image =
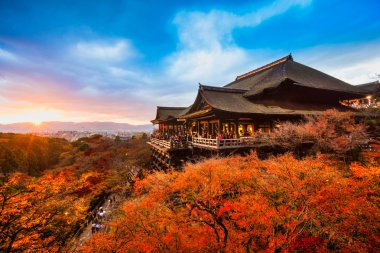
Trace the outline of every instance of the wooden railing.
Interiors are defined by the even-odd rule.
[[[256,135],[249,137],[243,137],[236,139],[203,138],[201,137],[192,137],[192,139],[188,141],[184,141],[180,142],[171,140],[163,140],[155,138],[150,138],[150,143],[164,149],[168,149],[187,148],[189,143],[192,146],[213,149],[222,149],[237,148],[256,147],[274,145],[278,144],[281,138],[277,138],[267,135]],[[302,138],[302,142],[309,142],[313,140],[306,138]]]
[[[162,148],[166,149],[170,149],[171,147],[171,142],[168,140],[164,140],[153,138],[151,138],[150,141],[151,144],[156,145]]]
[[[213,139],[197,137],[193,137],[191,142],[193,146],[206,147],[216,149],[238,148],[243,147],[253,147],[271,143],[276,140],[273,139],[268,136],[259,135],[261,136],[248,137],[244,137],[237,139],[218,139],[220,138]]]
[[[150,139],[150,143],[154,145],[156,145],[162,148],[167,149],[179,148],[183,148],[187,147],[187,142],[185,141],[181,141],[169,140],[159,139],[151,137]]]

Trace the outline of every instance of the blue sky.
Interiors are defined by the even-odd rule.
[[[0,0],[0,123],[40,120],[99,121],[127,122],[137,124],[146,123],[155,116],[155,105],[180,106],[190,105],[194,101],[199,81],[203,84],[221,86],[231,81],[238,75],[291,53],[297,61],[323,71],[352,84],[374,81],[380,78],[380,1],[293,0],[259,1],[103,1],[38,1]]]

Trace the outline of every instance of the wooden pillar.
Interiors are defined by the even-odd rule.
[[[200,135],[200,123],[198,119],[197,124],[197,134],[199,138]]]
[[[236,138],[239,138],[239,131],[238,127],[239,125],[239,121],[237,120],[235,120],[235,132]]]
[[[218,136],[222,135],[221,134],[221,122],[219,119],[217,125],[218,123]]]

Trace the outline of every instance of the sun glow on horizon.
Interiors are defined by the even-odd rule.
[[[73,112],[61,110],[54,109],[42,108],[36,107],[38,108],[26,108],[14,108],[11,110],[7,110],[5,114],[0,114],[0,124],[27,123],[31,123],[37,128],[42,126],[44,122],[58,121],[59,122],[105,122],[126,123],[134,125],[139,125],[150,124],[149,120],[136,120],[132,118],[121,118],[117,116],[119,115],[105,114],[103,113],[83,114],[79,112]]]
[[[57,121],[61,119],[61,112],[58,110],[41,108],[38,108],[34,109],[26,109],[18,111],[9,115],[2,116],[1,123],[9,124],[12,123],[28,122],[32,123],[36,126],[40,126],[44,121]]]
[[[40,126],[42,122],[43,121],[33,121],[35,122],[30,122],[32,123],[36,126]]]

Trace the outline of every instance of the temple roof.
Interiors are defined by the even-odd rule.
[[[289,80],[295,85],[318,89],[329,90],[347,93],[361,94],[361,90],[357,87],[349,84],[336,78],[312,68],[294,61],[292,56],[290,55],[259,68],[237,77],[236,80],[223,87],[229,88],[242,89],[248,90],[243,96],[249,97],[261,94],[264,90],[276,88],[281,85],[284,81]]]
[[[202,85],[199,87],[197,99],[188,111],[188,113],[182,115],[181,118],[190,118],[203,115],[210,114],[211,110],[222,112],[245,114],[256,114],[279,115],[293,115],[316,114],[320,114],[322,111],[333,108],[329,105],[310,105],[302,104],[295,106],[291,109],[283,106],[270,106],[257,102],[253,102],[244,96],[246,90],[236,89],[232,89],[224,87],[215,87]],[[210,107],[210,109],[196,110],[197,104],[201,101],[201,97]],[[333,107],[337,109],[348,110],[347,107],[341,106],[341,108],[336,108],[340,105]]]
[[[251,76],[259,72],[270,68],[283,62],[288,61],[293,61],[293,58],[290,53],[289,55],[279,59],[275,61],[258,68],[246,73],[236,77],[235,81],[240,80],[247,77]]]
[[[222,87],[216,87],[203,85],[199,85],[198,93],[194,103],[189,107],[158,107],[156,119],[151,122],[156,123],[177,118],[186,119],[200,117],[208,117],[216,112],[226,112],[242,114],[256,114],[289,115],[318,114],[325,110],[333,108],[340,110],[350,110],[350,109],[338,103],[340,99],[348,97],[363,97],[368,90],[372,90],[380,84],[377,82],[354,86],[317,70],[294,61],[292,56],[288,55],[271,63],[236,77],[236,80]],[[280,86],[286,89],[290,86],[295,87],[299,86],[309,88],[307,92],[313,96],[315,90],[320,90],[319,94],[327,94],[334,98],[334,103],[327,104],[323,102],[315,103],[316,102],[304,103],[304,102],[282,99],[268,102],[268,96],[256,97],[265,91],[279,88]]]
[[[154,120],[150,121],[155,124],[166,121],[172,120],[178,118],[178,117],[181,113],[185,112],[188,107],[169,107],[157,106],[156,118]]]
[[[378,80],[376,81],[357,85],[355,86],[359,88],[363,91],[362,92],[367,94],[370,95],[377,93],[380,93],[380,84]]]

